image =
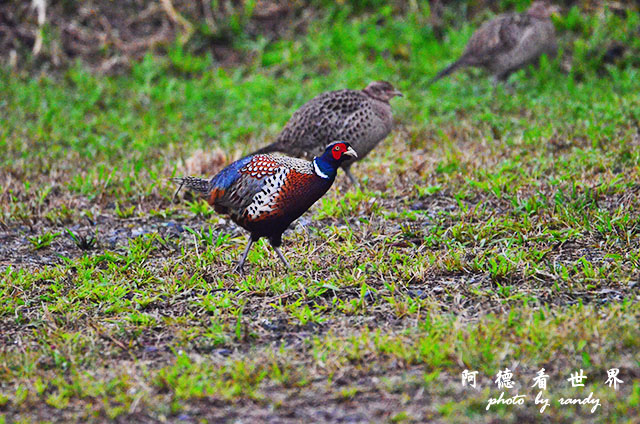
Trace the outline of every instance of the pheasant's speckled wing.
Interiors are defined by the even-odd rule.
[[[519,62],[523,64],[529,63],[538,58],[541,54],[546,53],[552,55],[556,54],[557,48],[554,24],[549,20],[531,19],[529,23],[522,33],[517,46],[514,50],[514,55]]]
[[[346,118],[343,124],[339,139],[349,142],[356,151],[359,158],[364,158],[382,140],[390,133],[392,126],[392,121],[389,107],[388,112],[384,110],[375,110],[379,107],[372,102],[369,102]]]
[[[316,152],[332,141],[342,139],[345,120],[360,110],[370,107],[370,101],[366,95],[359,91],[346,89],[321,94],[308,102],[295,112],[278,137],[277,142],[281,147],[283,151],[298,155],[308,152]]]
[[[213,189],[210,194],[209,201],[219,213],[228,213],[235,221],[244,226],[262,221],[290,216],[297,218],[326,191],[316,197],[314,184],[318,183],[319,178],[315,175],[311,162],[305,160],[275,155],[263,154],[257,154],[243,159],[229,166],[212,180]]]
[[[524,14],[503,14],[485,23],[473,34],[466,47],[463,57],[465,57],[465,63],[476,65],[484,64],[491,60],[497,55],[514,49],[520,42],[528,28],[532,25],[532,19]]]

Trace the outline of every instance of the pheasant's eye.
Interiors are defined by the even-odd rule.
[[[332,150],[332,155],[335,160],[340,160],[343,151],[346,151],[345,146],[341,144],[337,144]]]

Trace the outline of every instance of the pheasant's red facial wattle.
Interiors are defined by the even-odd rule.
[[[343,152],[347,151],[346,150],[346,148],[344,144],[337,144],[332,150],[332,155],[335,160],[339,160],[342,156]]]

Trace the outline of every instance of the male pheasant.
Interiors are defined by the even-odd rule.
[[[268,238],[274,250],[287,268],[291,268],[278,246],[282,244],[281,236],[291,223],[306,211],[327,192],[335,180],[337,170],[346,160],[358,157],[353,148],[347,142],[336,142],[329,145],[322,155],[310,161],[286,156],[265,154],[253,154],[237,161],[228,166],[210,180],[192,177],[176,178],[175,181],[200,194],[214,207],[216,212],[228,215],[233,221],[251,233],[248,242],[236,268],[241,272],[245,261],[252,244],[262,237]]]
[[[535,1],[525,13],[509,13],[500,15],[482,25],[471,37],[462,56],[456,61],[437,74],[428,84],[429,85],[463,67],[477,67],[485,69],[493,75],[495,83],[506,80],[510,74],[532,63],[536,63],[542,54],[555,55],[557,49],[556,42],[555,28],[550,18],[553,14],[559,12],[559,8],[544,1]]]
[[[358,160],[362,159],[372,150],[390,133],[393,123],[391,107],[389,101],[394,97],[403,95],[386,81],[376,81],[361,90],[346,89],[322,93],[309,101],[296,111],[278,136],[275,142],[255,152],[256,153],[283,152],[295,156],[308,158],[320,154],[326,145],[333,140],[343,140],[349,142],[358,155]],[[341,166],[354,185],[358,182],[349,170],[356,158],[345,161]]]

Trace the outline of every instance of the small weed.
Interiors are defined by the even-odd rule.
[[[93,250],[97,245],[97,230],[95,236],[83,235],[78,235],[74,233],[70,230],[66,229],[67,232],[74,242],[75,244],[80,250],[85,251]]]
[[[187,202],[190,211],[196,215],[206,217],[213,215],[215,212],[211,206],[205,201],[201,199],[191,202]]]
[[[28,239],[32,246],[33,250],[38,250],[43,249],[49,247],[54,240],[59,237],[61,233],[57,232],[58,233],[46,232],[36,236],[30,237]]]
[[[122,219],[125,219],[133,217],[136,207],[135,205],[122,209],[121,210],[120,206],[118,202],[116,202],[115,207],[115,212],[118,217]]]

